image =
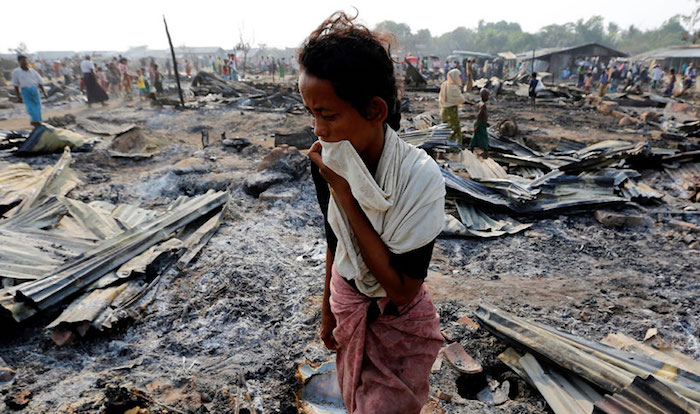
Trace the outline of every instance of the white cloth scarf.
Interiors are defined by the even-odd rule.
[[[434,240],[444,227],[444,205],[445,189],[444,180],[437,164],[422,150],[416,148],[399,138],[393,129],[386,127],[384,146],[375,176],[371,174],[357,152],[349,141],[329,142],[322,141],[322,158],[325,165],[348,181],[352,193],[373,227],[389,250],[396,254],[402,254],[424,246]],[[334,258],[334,265],[337,272],[348,280],[354,280],[359,291],[369,297],[387,297],[385,290],[371,273],[362,258],[359,247],[346,214],[331,196],[328,209],[328,222],[338,240]]]
[[[439,104],[441,108],[461,105],[466,101],[460,91],[461,85],[461,72],[457,69],[453,69],[448,72],[447,80],[442,83],[439,94]]]

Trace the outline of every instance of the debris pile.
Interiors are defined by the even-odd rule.
[[[674,351],[665,352],[618,334],[610,334],[601,342],[588,340],[537,322],[518,317],[494,306],[482,304],[477,311],[477,316],[482,326],[498,338],[513,347],[506,350],[498,358],[543,395],[554,414],[589,413],[593,412],[606,413],[696,413],[700,404],[700,366],[697,362]]]
[[[445,123],[399,134],[405,141],[424,149],[439,160],[448,191],[448,215],[443,235],[452,236],[468,235],[490,237],[516,233],[528,227],[511,218],[493,220],[489,215],[504,213],[511,215],[526,215],[557,212],[571,213],[594,210],[606,206],[630,203],[651,203],[661,201],[665,194],[637,180],[642,175],[636,170],[637,166],[664,168],[668,175],[673,179],[682,198],[694,201],[699,199],[700,175],[697,162],[699,152],[652,148],[650,142],[630,142],[618,140],[607,140],[587,146],[577,141],[561,139],[556,149],[546,153],[531,148],[517,137],[517,124],[509,119],[505,119],[495,127],[500,132],[489,131],[490,150],[487,158],[483,158],[466,149],[460,152],[457,144],[449,139],[451,131]],[[439,155],[459,152],[459,159],[449,155]]]
[[[5,324],[22,322],[39,313],[60,305],[70,304],[59,317],[48,325],[53,340],[60,345],[70,342],[77,335],[84,336],[92,329],[104,331],[126,316],[126,311],[156,283],[163,270],[176,262],[180,268],[192,260],[218,228],[222,210],[228,199],[228,193],[211,191],[196,197],[181,196],[164,211],[153,211],[126,204],[114,205],[104,201],[83,202],[64,196],[79,183],[70,169],[71,155],[67,148],[55,166],[36,171],[23,164],[8,165],[0,179],[0,203],[7,217],[0,222],[0,276],[3,288],[0,292],[0,323]]]
[[[299,114],[304,113],[303,103],[299,94],[280,90],[270,91],[259,89],[242,82],[228,81],[210,72],[201,71],[193,78],[190,88],[200,106],[212,102],[216,102],[239,109],[263,112],[286,113],[294,113]]]
[[[257,168],[258,172],[247,177],[243,183],[243,187],[245,192],[256,197],[271,199],[277,199],[281,198],[292,199],[296,197],[297,191],[288,189],[283,184],[302,177],[307,174],[308,168],[310,162],[308,158],[300,153],[298,149],[285,145],[275,148],[259,162]]]
[[[89,150],[95,141],[79,133],[66,129],[55,127],[48,123],[37,125],[31,132],[27,131],[0,131],[0,151],[8,153],[27,154],[40,154],[61,153],[66,146],[75,151],[82,151]]]
[[[117,134],[112,141],[109,147],[109,152],[111,156],[125,158],[149,158],[158,153],[166,146],[166,139],[153,133],[147,133],[141,128],[137,126],[133,126],[125,131]]]
[[[242,82],[231,82],[224,79],[213,73],[205,71],[200,71],[192,80],[190,90],[197,96],[204,96],[212,94],[221,95],[224,97],[239,97],[253,95],[262,95],[263,92]]]

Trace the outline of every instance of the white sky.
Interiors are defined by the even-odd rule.
[[[655,28],[675,14],[688,14],[694,7],[693,0],[666,0],[659,2],[648,0],[499,0],[492,1],[448,0],[425,1],[411,0],[398,1],[376,0],[237,0],[223,1],[137,0],[96,1],[72,0],[37,0],[33,1],[2,1],[3,22],[0,31],[0,52],[6,53],[23,41],[31,51],[65,50],[82,51],[107,50],[123,51],[132,46],[147,45],[152,49],[166,49],[167,43],[161,16],[166,15],[174,45],[232,47],[237,42],[241,28],[246,37],[273,47],[297,47],[313,29],[335,10],[353,11],[353,6],[359,10],[359,18],[370,27],[383,20],[407,23],[414,32],[425,27],[435,36],[462,26],[474,28],[481,19],[490,22],[502,20],[520,23],[524,31],[533,32],[549,24],[560,24],[602,14],[607,22],[614,21],[624,28],[632,24],[641,29]]]

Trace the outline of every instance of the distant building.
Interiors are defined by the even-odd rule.
[[[677,73],[684,64],[690,65],[694,62],[696,66],[700,66],[700,45],[682,45],[663,48],[643,53],[632,58],[634,60],[644,61],[650,64],[658,63],[666,69],[675,68]]]
[[[601,62],[607,65],[612,58],[629,56],[627,54],[606,46],[596,43],[588,43],[590,44],[568,47],[561,47],[541,49],[521,53],[517,55],[517,62],[521,67],[520,71],[524,70],[528,72],[550,72],[555,79],[560,79],[564,70],[574,71],[582,61],[593,64]]]

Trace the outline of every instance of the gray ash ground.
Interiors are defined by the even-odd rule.
[[[196,261],[183,271],[168,270],[122,325],[107,334],[89,336],[69,346],[56,347],[43,329],[60,308],[1,336],[0,355],[18,374],[11,382],[0,384],[0,411],[5,412],[4,398],[24,389],[33,393],[24,413],[113,412],[138,405],[155,412],[168,412],[163,405],[188,413],[223,413],[241,409],[263,413],[295,413],[296,367],[306,361],[323,362],[334,358],[317,337],[323,282],[325,245],[321,217],[309,175],[279,185],[299,194],[290,201],[263,201],[243,192],[243,181],[256,171],[256,163],[269,152],[269,133],[276,128],[301,128],[309,123],[307,116],[253,113],[224,109],[178,111],[123,107],[96,111],[103,120],[133,122],[169,135],[173,143],[154,158],[138,161],[111,158],[106,151],[107,139],[88,153],[74,153],[73,167],[84,181],[70,196],[86,201],[99,200],[134,203],[147,208],[164,208],[178,196],[204,193],[208,189],[229,190],[233,199],[227,207],[223,224]],[[681,352],[699,358],[700,250],[688,247],[687,235],[656,220],[655,210],[677,210],[688,203],[669,196],[669,205],[645,206],[650,226],[632,229],[609,229],[594,220],[591,213],[519,218],[535,225],[521,234],[494,239],[440,239],[436,245],[428,280],[445,334],[458,341],[485,367],[485,375],[476,379],[459,375],[445,362],[440,373],[431,375],[431,396],[439,391],[464,398],[464,403],[438,402],[447,413],[548,413],[544,399],[495,359],[505,346],[484,330],[473,331],[457,321],[462,315],[473,317],[479,303],[488,303],[597,341],[610,332],[622,332],[640,340],[648,328],[657,327]],[[613,119],[586,109],[548,105],[534,113],[524,108],[524,102],[503,98],[492,105],[492,123],[507,116],[517,118],[529,142],[551,148],[561,136],[588,142],[609,138],[643,140],[643,131],[638,135],[608,132],[615,129]],[[250,136],[256,144],[239,152],[215,142],[204,150],[197,142],[202,124],[232,136]],[[488,377],[511,382],[511,401],[497,408],[472,399]],[[673,185],[662,171],[644,170],[645,183],[673,195]],[[54,164],[58,155],[21,159],[36,167]],[[415,104],[417,111],[436,108],[435,95],[422,94],[431,99]],[[698,223],[698,215],[690,212],[674,217]]]

